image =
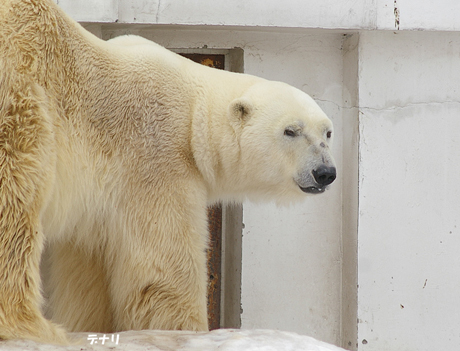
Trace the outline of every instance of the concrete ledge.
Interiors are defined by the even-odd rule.
[[[155,351],[272,351],[339,351],[344,349],[325,343],[309,337],[287,332],[268,330],[247,330],[222,329],[209,332],[167,331],[131,331],[114,334],[79,333],[71,335],[77,340],[77,344],[70,346],[61,346],[49,345],[23,340],[0,341],[0,349],[11,351],[59,351],[63,350],[74,351],[100,351],[104,350]]]

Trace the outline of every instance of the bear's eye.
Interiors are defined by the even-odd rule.
[[[291,137],[295,137],[297,135],[295,131],[291,129],[285,129],[284,134],[285,135]]]
[[[329,130],[327,133],[327,138],[331,138],[332,134],[331,130],[330,132]]]

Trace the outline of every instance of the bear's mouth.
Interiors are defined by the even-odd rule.
[[[299,186],[302,191],[306,193],[313,194],[318,194],[322,193],[326,190],[326,186],[322,187],[317,187],[313,186],[307,187],[303,187]]]

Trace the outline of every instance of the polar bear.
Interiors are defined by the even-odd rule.
[[[206,301],[206,265],[207,229],[206,206],[216,201],[271,200],[290,202],[303,199],[305,194],[322,194],[337,175],[331,151],[333,128],[331,121],[308,95],[284,83],[269,81],[249,75],[220,71],[196,64],[144,39],[129,36],[106,43],[87,32],[58,8],[51,0],[3,0],[0,7],[0,339],[25,338],[54,343],[67,343],[67,331],[113,332],[131,329],[172,329],[207,330]],[[47,289],[50,293],[46,319],[43,310],[39,264],[45,244],[49,247]]]

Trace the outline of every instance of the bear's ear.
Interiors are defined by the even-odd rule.
[[[229,107],[229,113],[231,118],[234,122],[238,122],[240,123],[246,121],[252,113],[254,109],[252,102],[248,99],[244,97],[240,98],[239,98],[232,101]]]

